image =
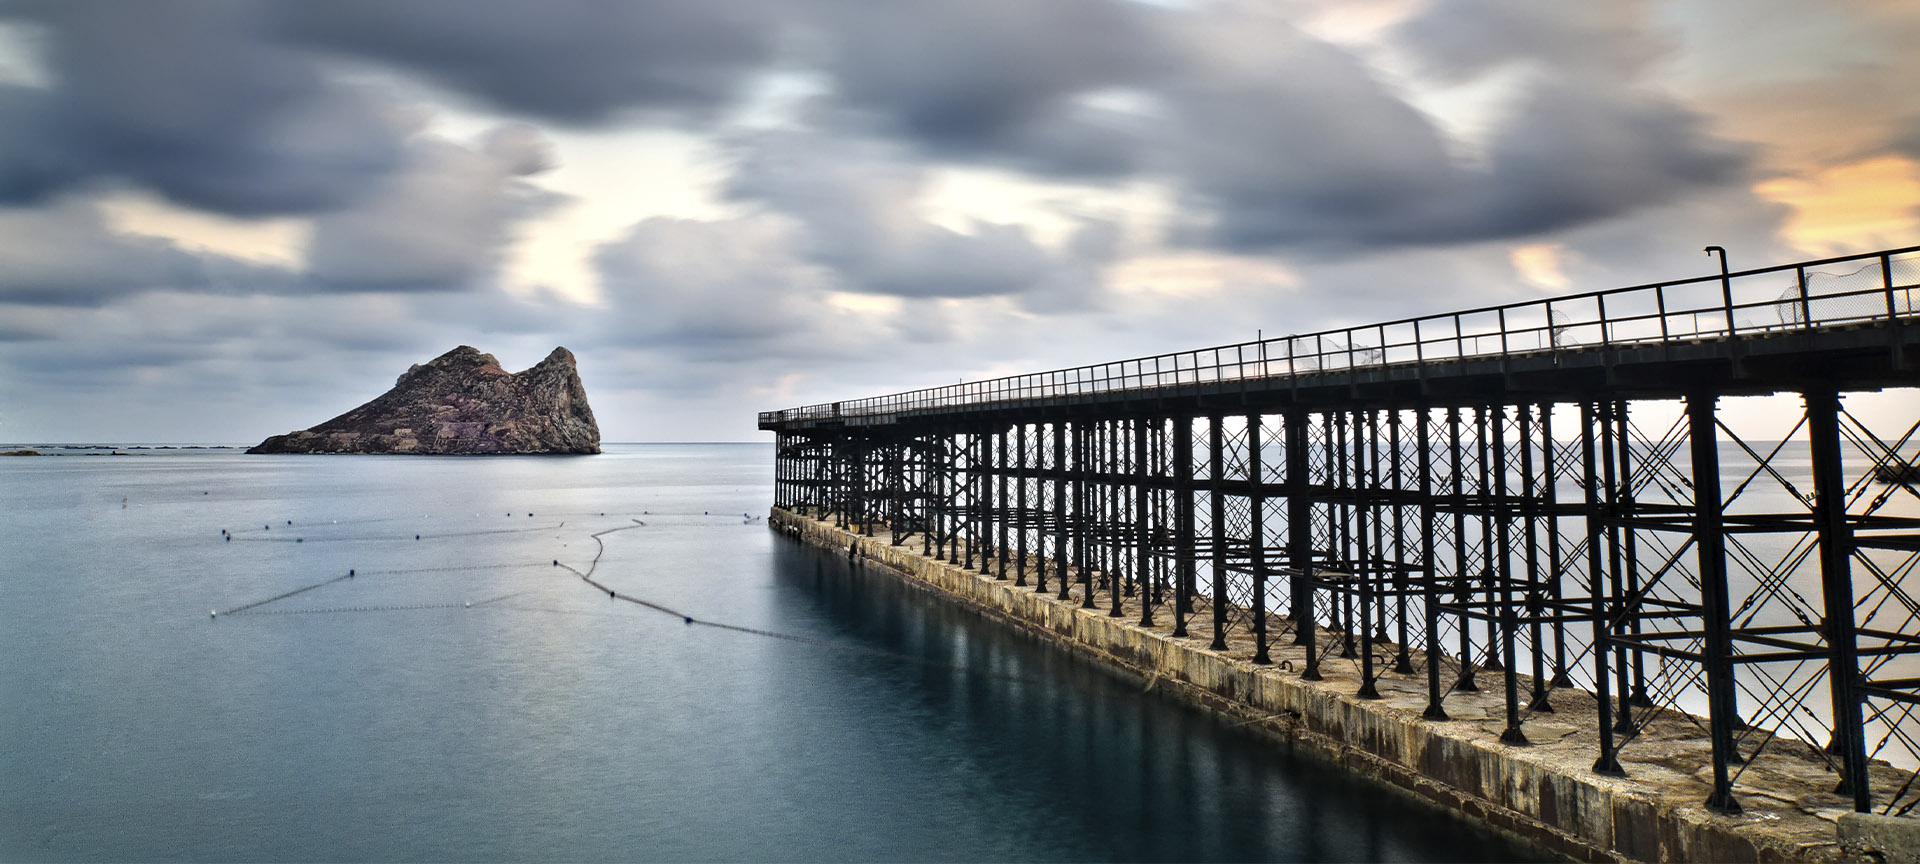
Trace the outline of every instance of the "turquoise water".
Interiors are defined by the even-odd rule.
[[[772,449],[764,445],[616,445],[597,458],[251,457],[232,450],[123,450],[133,455],[0,459],[0,860],[1501,860],[1527,853],[1301,760],[1054,650],[767,531]],[[606,597],[574,575],[592,568],[597,580],[695,618],[783,634],[786,639],[712,627]]]

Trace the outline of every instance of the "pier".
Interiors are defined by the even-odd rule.
[[[1920,604],[1903,583],[1920,565],[1920,490],[1910,478],[1920,436],[1920,247],[1911,247],[1525,302],[764,413],[758,425],[777,434],[775,526],[887,567],[1282,736],[1573,857],[1628,860],[1816,858],[1837,852],[1836,823],[1900,835],[1920,799],[1912,770],[1920,759]],[[1791,395],[1784,435],[1748,433],[1726,406],[1739,396]],[[1904,387],[1894,418],[1849,412],[1848,395]]]

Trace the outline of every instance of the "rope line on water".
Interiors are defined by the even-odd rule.
[[[350,570],[349,573],[296,589],[261,600],[235,607],[224,611],[214,611],[209,617],[216,617],[220,614],[237,614],[331,584],[349,579],[354,577],[354,572]]]
[[[391,575],[445,572],[460,572],[484,570],[531,569],[547,566],[529,562],[527,563],[469,565],[373,570],[369,570],[359,575]]]
[[[607,550],[605,535],[647,526],[644,521],[632,517],[632,524],[606,529],[589,535],[596,543],[596,552],[584,571],[553,558],[552,566],[568,571],[613,600],[622,601],[680,619],[685,624],[745,634],[943,670],[1012,681],[1041,682],[1038,676],[997,672],[890,650],[700,618],[651,600],[622,592],[593,578]],[[292,615],[472,608],[496,603],[529,593],[515,592],[473,602],[367,605],[305,609],[255,611],[260,607],[360,575],[383,575],[412,573],[531,568],[536,564],[496,564],[487,565],[386,569],[357,574],[357,570],[258,601],[211,613],[211,617],[239,615]],[[550,530],[564,527],[564,522],[555,526],[525,529],[504,529],[431,535],[440,538]],[[575,610],[509,606],[501,608],[523,611],[594,615],[598,614]],[[231,532],[223,532],[231,543]]]
[[[242,537],[227,531],[228,542],[255,543],[302,543],[306,542],[325,543],[392,542],[407,541],[406,536],[320,537],[274,537],[256,536]],[[466,532],[422,533],[413,535],[413,540],[457,538],[507,534],[531,533],[562,529],[566,523],[562,522],[554,525],[507,529],[492,529]]]
[[[413,610],[460,608],[466,609],[475,608],[519,596],[528,592],[514,592],[475,602],[453,603],[366,605],[360,606],[244,612],[232,612],[223,614],[244,614],[257,616],[274,615],[324,614],[350,612],[398,611]]]
[[[591,577],[605,552],[604,535],[645,525],[635,518],[637,524],[610,529],[590,535],[600,547],[585,572],[554,559],[553,565],[575,574],[588,584],[605,593],[613,600],[623,601],[679,618],[688,626],[699,626],[775,639],[849,653],[883,658],[933,668],[962,672],[983,677],[1026,682],[1041,682],[1041,678],[1035,676],[995,672],[890,650],[727,623],[697,618],[675,609],[634,595],[623,594]]]

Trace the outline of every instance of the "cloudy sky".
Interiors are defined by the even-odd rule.
[[[316,423],[382,392],[406,366],[470,343],[519,370],[561,344],[575,351],[607,441],[755,440],[754,411],[1511,300],[1710,273],[1703,245],[1727,246],[1736,269],[1920,242],[1920,4],[1902,0],[1375,0],[1269,0],[1241,3],[1114,0],[331,0],[0,1],[0,441],[248,441]]]

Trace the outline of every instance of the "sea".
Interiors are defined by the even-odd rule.
[[[47,456],[0,458],[0,861],[1524,861],[1538,853],[1276,746],[1048,645],[770,531],[771,445],[616,444],[584,457],[257,456],[219,445],[118,445],[46,447]],[[582,575],[640,601],[611,598]]]

